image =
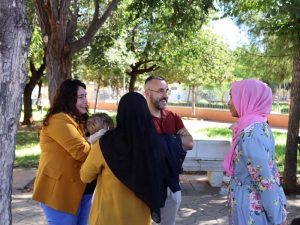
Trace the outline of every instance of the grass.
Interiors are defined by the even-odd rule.
[[[37,168],[39,160],[40,155],[39,154],[37,155],[30,155],[20,156],[16,156],[14,163],[14,167],[17,168]]]
[[[201,129],[197,130],[197,134],[199,134],[204,137],[202,138],[211,139],[218,139],[227,140],[231,140],[232,134],[231,130],[227,128],[204,128],[206,129]],[[281,143],[279,144],[285,143],[286,139],[286,133],[282,132],[274,131],[273,133],[276,143]]]
[[[286,140],[286,136],[287,134],[283,132],[274,131],[273,134],[275,139],[276,159],[277,164],[280,171],[282,173],[284,169],[285,149]],[[200,138],[207,139],[214,139],[227,140],[231,140],[232,134],[230,129],[226,128],[207,128],[203,129],[199,129],[196,133],[202,137]],[[298,153],[297,162],[298,167],[297,170],[300,175],[300,156]]]
[[[35,106],[33,103],[32,108],[32,116],[35,122],[36,121],[42,121],[48,109],[48,107],[43,107],[43,110],[41,111],[37,110],[36,104]],[[20,121],[23,121],[24,115],[23,109],[22,109],[20,117]]]
[[[31,126],[19,126],[16,137],[16,145],[15,158],[14,167],[19,167],[28,168],[37,167],[38,165],[40,153],[39,142],[38,132],[41,125],[41,122],[44,117],[46,113],[47,109],[45,108],[42,112],[37,110],[36,105],[32,105],[33,109],[33,112],[32,112],[35,123]],[[24,121],[22,120],[24,115],[22,110],[20,118],[20,122]]]
[[[14,165],[16,167],[37,167],[39,159],[40,152],[39,143],[38,130],[39,124],[34,125],[30,127],[31,126],[20,126],[16,137],[16,147],[15,156],[16,154]]]
[[[37,122],[34,126],[29,127],[25,126],[18,129],[16,140],[16,156],[14,166],[17,167],[37,167],[40,153],[38,133],[41,122]],[[227,140],[231,140],[231,131],[227,128],[206,128],[204,129],[200,129],[196,131],[197,136],[201,136],[201,139],[212,139]],[[275,131],[273,132],[275,139],[276,147],[276,160],[280,171],[282,172],[284,168],[285,149],[286,139],[286,133]],[[44,116],[45,111],[42,113],[34,109],[33,114],[33,118],[37,118],[41,120]],[[106,112],[111,116],[116,124],[116,113]],[[300,155],[298,155],[297,163],[298,167],[297,171],[300,173]]]

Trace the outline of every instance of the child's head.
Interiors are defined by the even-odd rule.
[[[94,114],[88,118],[86,126],[88,131],[91,134],[89,135],[93,134],[101,129],[106,129],[106,130],[114,128],[114,124],[113,120],[108,114],[104,113],[98,113]]]

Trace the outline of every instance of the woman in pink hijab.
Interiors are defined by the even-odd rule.
[[[233,83],[230,92],[229,108],[233,117],[238,117],[238,123],[234,126],[232,144],[224,162],[224,168],[228,176],[231,176],[228,199],[229,203],[229,217],[230,225],[280,225],[286,223],[286,212],[285,208],[287,203],[286,198],[280,183],[279,174],[275,159],[275,146],[273,134],[267,122],[267,116],[270,114],[272,106],[272,91],[266,84],[258,80],[252,79],[248,79],[239,81]]]

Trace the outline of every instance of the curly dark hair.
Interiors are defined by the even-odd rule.
[[[86,89],[86,85],[84,83],[77,79],[66,79],[66,80],[62,82],[55,95],[52,103],[43,121],[43,125],[46,126],[48,125],[49,119],[52,115],[58,113],[63,112],[68,114],[74,118],[77,123],[82,123],[86,121],[88,116],[87,114],[81,115],[77,108],[76,109],[77,96],[77,92],[79,87],[84,87],[82,88]]]

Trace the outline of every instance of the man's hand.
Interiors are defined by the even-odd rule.
[[[181,129],[176,133],[180,135],[182,143],[182,146],[184,150],[191,150],[193,147],[193,139],[191,135],[185,127]]]

